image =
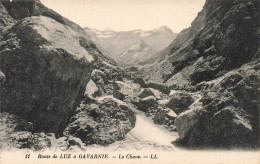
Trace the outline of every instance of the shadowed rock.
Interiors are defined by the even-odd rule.
[[[167,104],[166,105],[167,107],[171,109],[177,114],[179,114],[184,111],[188,109],[187,108],[194,102],[194,100],[189,94],[183,93],[175,93],[175,94],[171,96],[171,98]]]
[[[1,89],[1,101],[3,110],[17,114],[26,120],[34,122],[35,127],[34,131],[39,131],[43,130],[47,132],[61,133],[64,128],[70,112],[78,105],[84,94],[86,85],[90,78],[93,58],[79,43],[79,36],[76,32],[48,17],[41,16],[39,17],[29,17],[24,19],[4,33],[1,41],[0,62],[0,68],[6,75],[6,81]]]

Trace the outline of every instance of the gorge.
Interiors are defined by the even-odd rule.
[[[83,28],[43,5],[39,0],[11,1],[0,1],[0,101],[0,151],[26,149],[35,151],[44,150],[80,151],[91,150],[144,150],[177,151],[181,149],[241,149],[252,150],[259,149],[260,72],[259,57],[259,39],[260,35],[259,20],[259,0],[243,0],[207,0],[203,8],[189,28],[185,29],[178,34],[165,27],[149,31],[138,30],[117,32],[113,31],[99,31],[87,27]]]

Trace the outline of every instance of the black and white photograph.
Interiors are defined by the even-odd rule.
[[[0,0],[0,164],[37,164],[60,163],[64,164],[109,163],[120,163],[139,164],[147,163],[170,164],[260,164],[260,142],[260,113],[260,4],[260,0]]]

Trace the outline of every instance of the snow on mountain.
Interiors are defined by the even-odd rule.
[[[160,28],[148,31],[144,31],[140,29],[138,29],[131,31],[121,31],[117,32],[112,30],[101,30],[91,29],[87,27],[85,29],[86,33],[90,35],[92,39],[97,45],[100,50],[106,55],[112,58],[122,65],[127,67],[136,66],[142,66],[143,63],[145,63],[157,53],[165,48],[173,41],[177,34],[173,33],[171,29],[165,26],[160,27]]]

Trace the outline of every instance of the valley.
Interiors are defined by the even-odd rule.
[[[149,31],[139,30],[125,31],[99,30],[91,29],[87,27],[83,28],[52,10],[46,7],[38,0],[33,1],[29,0],[21,1],[0,1],[0,4],[0,81],[0,151],[24,150],[39,151],[86,151],[90,150],[113,151],[149,150],[171,152],[182,150],[258,150],[260,145],[259,140],[260,83],[259,40],[259,1],[255,0],[241,1],[207,0],[202,10],[188,28],[177,34],[165,26]]]

